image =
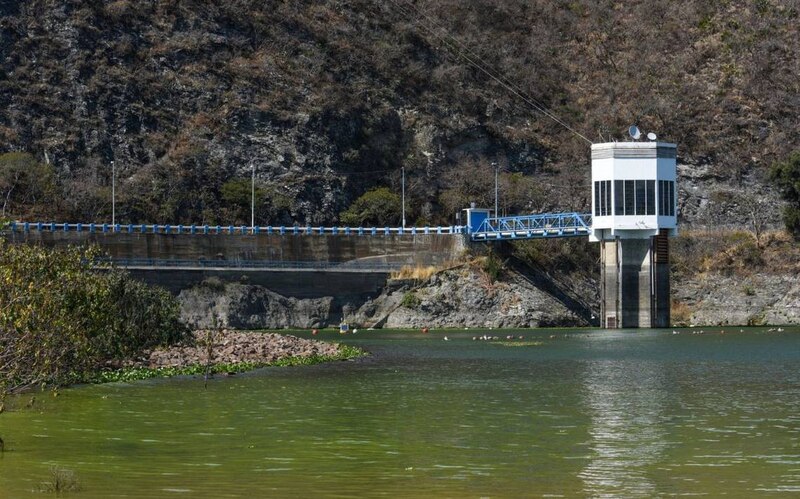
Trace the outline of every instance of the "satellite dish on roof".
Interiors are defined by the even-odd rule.
[[[642,135],[640,130],[639,129],[636,125],[631,125],[629,128],[628,132],[631,137],[635,140],[638,140],[641,136]]]
[[[651,132],[650,131],[647,135],[648,140],[653,141],[654,141],[657,139],[657,135],[655,133]]]

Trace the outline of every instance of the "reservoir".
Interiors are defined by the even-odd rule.
[[[360,346],[374,354],[362,360],[304,367],[270,368],[211,380],[205,390],[201,378],[179,378],[89,386],[23,395],[7,403],[15,408],[0,415],[0,431],[7,452],[0,454],[0,498],[44,497],[39,490],[55,467],[72,471],[82,488],[67,498],[158,498],[169,497],[234,498],[275,497],[527,497],[780,496],[800,492],[800,329],[735,328],[698,330],[589,330],[457,331],[442,333],[359,331],[357,335],[320,334],[320,338]],[[501,341],[472,340],[484,334],[500,335]]]

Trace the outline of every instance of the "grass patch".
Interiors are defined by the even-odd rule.
[[[427,280],[437,272],[440,270],[434,266],[414,266],[416,267],[407,266],[400,269],[400,270],[392,273],[391,277],[394,279],[410,279],[422,281],[423,280]]]

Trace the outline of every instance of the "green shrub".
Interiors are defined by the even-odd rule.
[[[484,261],[482,267],[482,269],[489,279],[491,283],[494,283],[500,276],[503,270],[504,265],[502,260],[493,252],[489,252]]]
[[[405,293],[401,301],[400,305],[406,308],[411,309],[416,309],[421,303],[420,299],[413,290]]]
[[[340,220],[342,224],[353,226],[363,226],[367,225],[378,226],[384,226],[392,224],[397,225],[401,220],[402,214],[401,197],[384,186],[367,192],[356,200],[348,209],[340,214]]]
[[[127,273],[112,268],[99,268],[93,263],[99,255],[95,249],[51,250],[33,246],[8,244],[0,240],[0,394],[36,385],[62,385],[81,381],[107,362],[132,357],[151,347],[173,343],[182,339],[187,331],[179,319],[178,302],[164,290],[150,287],[129,277]]]
[[[770,174],[771,179],[776,183],[781,190],[782,196],[788,203],[784,208],[783,215],[785,226],[795,239],[800,239],[800,151],[794,151],[786,161],[776,163],[772,166]]]

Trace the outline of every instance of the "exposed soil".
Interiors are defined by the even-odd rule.
[[[184,344],[155,350],[146,355],[131,362],[127,367],[180,367],[208,363],[208,353],[207,338],[210,338],[212,343],[210,364],[221,364],[249,362],[254,363],[269,363],[290,357],[306,357],[316,355],[334,356],[340,352],[337,344],[327,343],[274,333],[242,332],[224,329],[219,331],[200,330],[193,332],[191,339]]]

